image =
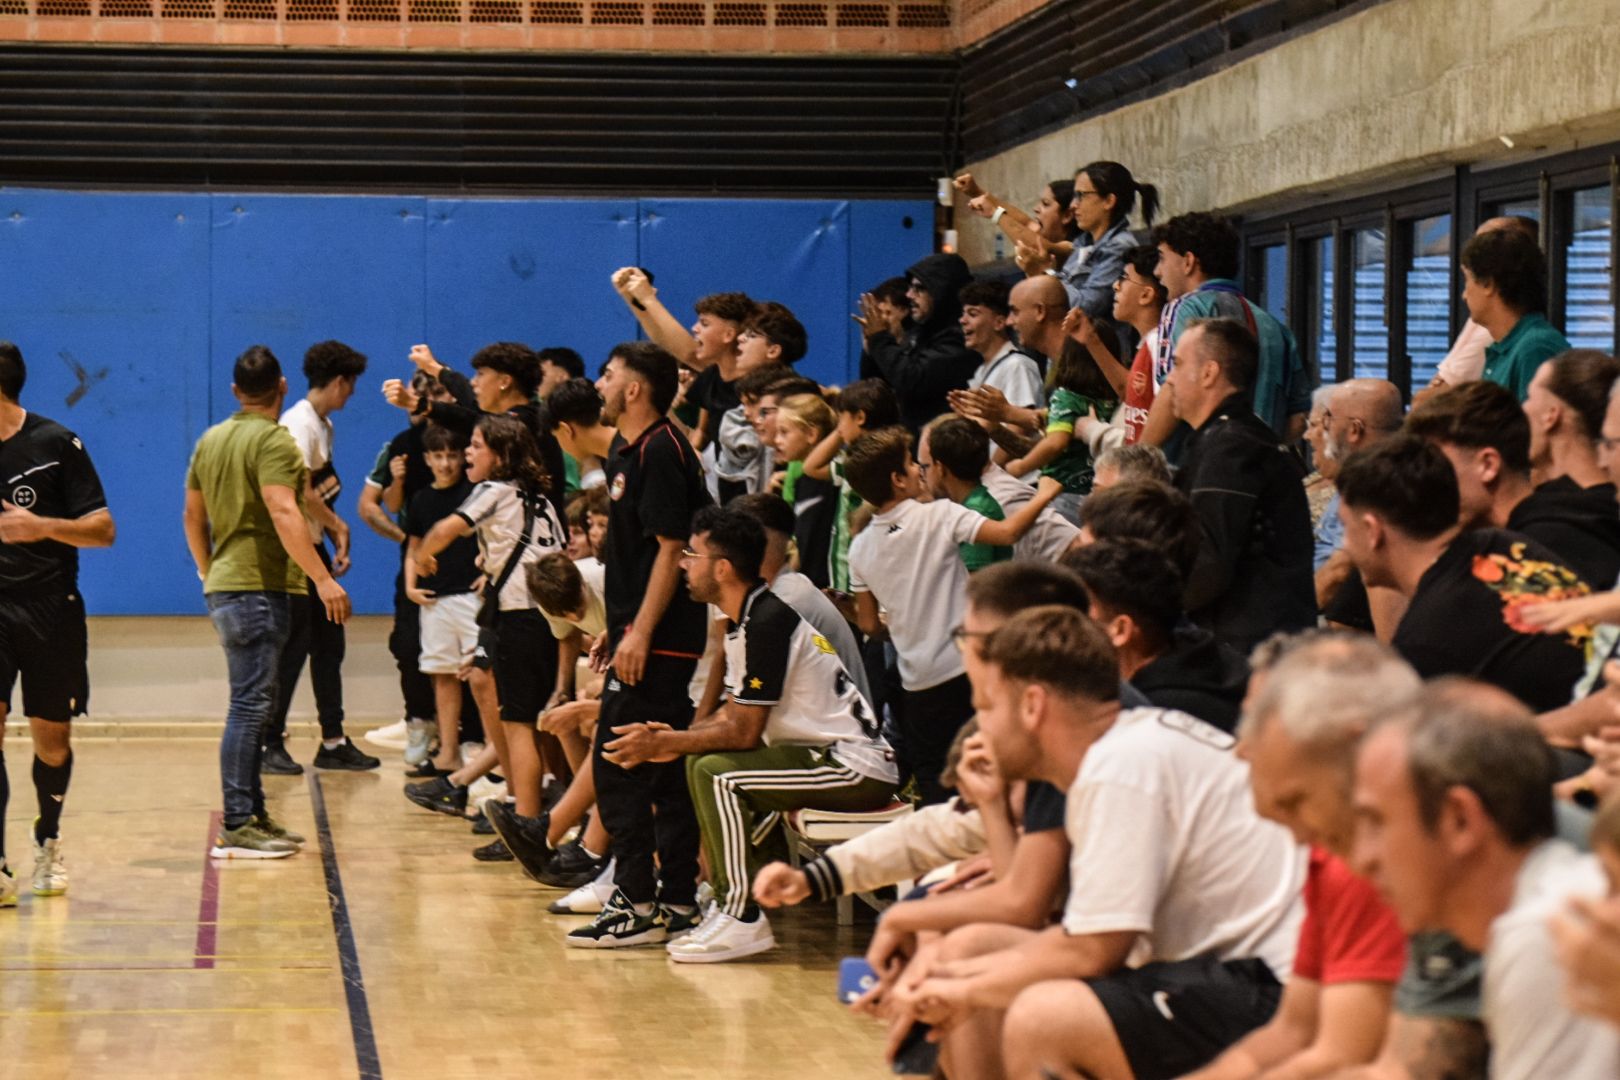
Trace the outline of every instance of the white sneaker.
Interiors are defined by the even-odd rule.
[[[505,782],[498,783],[490,782],[486,776],[477,778],[469,785],[467,803],[470,817],[476,817],[480,811],[481,804],[487,799],[493,798],[504,800],[508,798],[508,790]]]
[[[717,908],[714,890],[708,881],[703,881],[697,887],[695,896],[698,910],[705,918]]]
[[[57,896],[66,893],[68,884],[68,876],[62,857],[62,840],[58,837],[48,839],[42,844],[34,842],[35,864],[32,880],[32,892],[38,896]]]
[[[0,865],[0,908],[16,907],[19,884],[16,878],[7,867]]]
[[[408,721],[406,727],[407,741],[404,751],[404,761],[407,766],[414,767],[426,760],[432,753],[432,742],[436,727],[430,721],[413,719]]]
[[[761,911],[752,923],[742,922],[715,907],[695,931],[668,945],[667,950],[672,960],[683,963],[720,963],[755,955],[774,949],[776,943],[765,915]]]
[[[582,915],[599,913],[612,896],[615,889],[614,880],[614,863],[611,858],[596,880],[578,888],[551,904],[548,908],[549,913]]]
[[[361,738],[374,745],[392,749],[405,749],[408,743],[408,722],[404,718],[394,723],[365,732]]]
[[[462,742],[459,747],[461,765],[464,767],[470,764],[477,756],[483,752],[484,744],[476,742]]]

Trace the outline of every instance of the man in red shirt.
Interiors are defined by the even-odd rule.
[[[1293,968],[1275,1016],[1194,1075],[1199,1080],[1237,1080],[1256,1076],[1317,1077],[1373,1061],[1383,1043],[1393,990],[1405,967],[1406,939],[1394,915],[1369,883],[1353,874],[1345,863],[1356,828],[1350,798],[1354,748],[1372,718],[1407,709],[1422,686],[1414,672],[1385,646],[1369,638],[1323,635],[1307,638],[1279,656],[1262,646],[1255,659],[1238,751],[1251,765],[1251,784],[1258,813],[1288,827],[1312,851],[1304,893],[1306,911]]]

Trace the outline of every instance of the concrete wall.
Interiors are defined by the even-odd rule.
[[[1620,0],[1395,0],[1323,28],[1164,95],[1087,120],[969,166],[989,190],[1031,205],[1045,183],[1097,158],[1123,161],[1142,180],[1158,184],[1169,212],[1216,208],[1251,212],[1374,183],[1389,184],[1442,172],[1454,164],[1514,158],[1620,140]],[[975,264],[992,258],[993,234],[988,222],[961,209],[958,216],[962,254]]]

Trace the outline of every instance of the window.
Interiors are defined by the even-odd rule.
[[[1287,249],[1285,244],[1273,244],[1257,250],[1258,279],[1255,297],[1266,311],[1280,322],[1288,324],[1288,304]]]
[[[1408,261],[1403,271],[1405,300],[1405,347],[1410,363],[1410,389],[1414,394],[1432,382],[1450,346],[1451,264],[1452,215],[1441,214],[1406,223],[1409,232]]]
[[[1383,229],[1362,229],[1354,232],[1351,249],[1353,259],[1351,287],[1352,343],[1352,378],[1386,378],[1389,372],[1388,323],[1386,304],[1386,245]]]
[[[1611,265],[1612,208],[1610,188],[1604,186],[1568,192],[1561,208],[1560,249],[1559,256],[1563,261],[1564,331],[1572,346],[1610,351],[1615,348],[1615,310],[1613,290],[1613,269]]]
[[[1330,235],[1306,242],[1305,248],[1310,275],[1307,280],[1307,318],[1304,348],[1307,361],[1318,369],[1321,384],[1326,385],[1337,381],[1337,341],[1334,318],[1334,238]]]
[[[1481,221],[1488,217],[1521,217],[1540,222],[1541,216],[1539,199],[1533,197],[1499,202],[1491,206],[1488,214],[1482,216]]]

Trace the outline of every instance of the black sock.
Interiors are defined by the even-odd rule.
[[[39,818],[35,831],[35,840],[41,843],[48,839],[56,838],[65,795],[67,791],[72,770],[73,757],[70,750],[67,757],[60,766],[50,766],[36,755],[34,759],[32,775],[38,798]]]
[[[6,810],[9,800],[9,779],[6,769],[4,753],[0,750],[0,867],[6,864],[4,841]]]

